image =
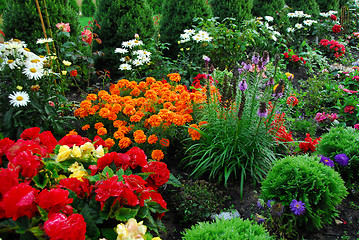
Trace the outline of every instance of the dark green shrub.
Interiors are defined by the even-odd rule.
[[[291,8],[292,8],[292,11],[302,11],[306,14],[309,14],[313,16],[311,17],[315,17],[319,16],[319,11],[320,13],[319,6],[315,0],[285,0],[286,4]]]
[[[329,12],[327,11],[331,10],[339,11],[339,6],[340,0],[316,0],[316,1],[319,6],[320,12]]]
[[[101,45],[97,46],[95,50],[100,50],[106,55],[98,59],[97,59],[95,64],[97,69],[107,69],[111,71],[111,75],[114,75],[117,71],[120,64],[118,57],[114,52],[116,47],[121,47],[120,43],[133,39],[135,34],[139,34],[140,38],[145,42],[152,38],[154,33],[154,28],[152,18],[153,13],[146,0],[142,0],[136,1],[132,0],[128,1],[115,0],[99,0],[96,12],[95,17],[101,27],[98,33],[102,41]]]
[[[4,32],[7,39],[15,38],[26,42],[31,50],[37,47],[36,44],[36,40],[40,38],[44,38],[44,36],[35,0],[7,0],[7,8],[3,14]],[[67,2],[54,0],[47,0],[46,3],[47,10],[49,17],[51,28],[55,29],[55,25],[60,22],[69,23],[71,28],[71,34],[75,39],[80,33],[78,18],[78,13],[69,6]],[[41,6],[42,12],[46,27],[47,28],[45,11],[43,6]],[[47,36],[50,37],[48,30]],[[43,1],[39,1],[41,5]]]
[[[96,7],[92,0],[83,0],[82,3],[81,10],[82,8],[82,15],[88,17],[92,17],[94,15],[96,8]]]
[[[211,17],[211,11],[209,6],[205,0],[195,0],[191,1],[185,0],[165,0],[163,4],[162,11],[162,16],[160,22],[160,26],[161,42],[170,43],[169,50],[165,51],[165,55],[175,58],[177,57],[179,51],[178,42],[180,39],[180,35],[185,31],[183,30],[192,28],[193,18],[202,18],[206,19]]]
[[[254,1],[252,0],[247,1],[243,0],[211,0],[210,3],[211,3],[213,16],[218,17],[219,17],[219,21],[221,21],[226,18],[235,18],[235,23],[238,24],[248,19],[252,16],[251,13]]]
[[[70,7],[78,13],[79,13],[80,9],[80,8],[76,0],[69,0],[69,3]]]
[[[215,213],[219,213],[224,207],[224,203],[228,198],[227,196],[223,196],[223,192],[219,190],[214,184],[207,182],[203,180],[198,180],[194,181],[184,181],[182,186],[179,191],[174,197],[174,199],[177,204],[176,210],[179,216],[183,222],[189,222],[194,223],[200,221],[204,221],[209,220],[210,216]]]
[[[284,8],[285,2],[284,0],[278,0],[280,1],[274,0],[268,0],[270,1],[262,0],[254,0],[253,3],[252,14],[255,16],[259,17],[270,16],[275,17],[277,12]]]
[[[274,239],[266,232],[265,228],[257,224],[253,221],[248,220],[244,220],[240,218],[235,218],[228,220],[218,220],[218,219],[211,223],[207,222],[201,222],[187,230],[183,233],[184,235],[181,239],[188,240],[203,240],[201,239],[210,240],[226,239],[247,240],[249,239],[254,240],[259,240]]]
[[[163,1],[161,0],[147,0],[155,15],[156,14],[160,14],[162,10],[162,5]]]
[[[336,206],[340,203],[347,194],[344,182],[338,173],[331,168],[319,162],[317,157],[310,157],[307,155],[300,156],[288,156],[274,163],[273,167],[268,173],[267,178],[263,181],[261,190],[263,201],[273,200],[283,206],[282,210],[281,221],[282,225],[276,227],[280,228],[284,235],[292,233],[296,236],[302,231],[310,231],[319,229],[332,222],[333,218],[337,216]],[[300,215],[296,215],[292,213],[289,207],[293,200],[300,201],[305,204],[305,211]]]
[[[6,0],[0,0],[0,15],[4,12],[6,5]]]
[[[343,178],[346,182],[348,186],[353,183],[358,182],[359,170],[359,131],[353,128],[349,127],[345,128],[341,127],[330,128],[332,129],[327,133],[322,135],[322,139],[317,146],[317,154],[322,155],[329,158],[335,162],[335,155],[345,153],[349,158],[349,162],[347,166],[341,166],[337,162],[335,169],[339,171]]]

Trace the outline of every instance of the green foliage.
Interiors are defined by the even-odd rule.
[[[201,18],[206,19],[210,18],[212,14],[210,8],[208,4],[205,0],[196,0],[192,1],[184,0],[164,0],[162,8],[162,16],[160,22],[160,28],[161,42],[168,43],[170,44],[169,49],[164,52],[166,56],[176,59],[179,51],[178,42],[180,39],[180,34],[182,34],[185,29],[192,29],[193,19],[196,18]]]
[[[346,182],[348,187],[349,186],[354,183],[358,183],[359,169],[359,158],[358,154],[359,150],[359,131],[353,128],[349,127],[336,127],[331,129],[328,133],[322,135],[322,139],[317,146],[317,155],[323,155],[330,158],[331,160],[335,161],[334,158],[337,154],[345,153],[349,158],[349,163],[347,166],[343,167],[337,165],[336,168],[340,173],[343,178]]]
[[[133,38],[136,33],[141,37],[141,39],[147,40],[152,38],[154,33],[154,28],[152,18],[153,13],[146,0],[134,1],[135,0],[128,1],[114,0],[99,0],[95,15],[95,19],[97,20],[101,27],[98,33],[99,36],[102,40],[102,45],[95,47],[95,49],[104,52],[105,56],[97,59],[95,64],[97,69],[106,69],[110,70],[111,74],[115,74],[120,64],[118,55],[114,53],[115,48],[119,47],[122,42]]]
[[[78,13],[79,13],[80,9],[80,8],[76,0],[69,0],[69,3],[70,7]]]
[[[319,15],[320,9],[319,11],[319,6],[316,1],[317,0],[285,0],[286,4],[295,11],[302,11],[306,14],[309,14],[315,17],[316,17]]]
[[[308,133],[312,136],[314,136],[317,130],[317,125],[313,119],[311,119],[307,120],[302,117],[294,118],[287,117],[289,118],[286,118],[286,121],[288,125],[288,129],[294,133],[296,134],[303,133]]]
[[[272,237],[266,232],[265,228],[257,224],[253,221],[248,220],[244,220],[240,218],[235,218],[228,220],[220,220],[216,219],[213,223],[207,222],[201,222],[193,226],[189,229],[185,230],[184,235],[181,239],[188,240],[199,240],[204,239],[209,240],[228,239],[245,240],[249,239],[254,240],[259,240],[272,239]]]
[[[251,13],[254,1],[252,0],[247,1],[243,0],[211,0],[210,3],[212,7],[213,16],[218,17],[219,17],[220,21],[224,20],[226,18],[235,18],[234,24],[238,24],[240,23],[244,20],[248,20],[252,16]]]
[[[15,38],[26,42],[31,50],[36,49],[36,40],[40,38],[44,38],[44,35],[41,24],[38,11],[36,5],[35,0],[7,0],[7,7],[3,15],[4,31],[7,39]],[[46,18],[45,9],[41,1],[39,1],[47,32],[47,36],[50,37],[49,27],[54,29],[56,24],[62,22],[70,24],[72,36],[77,36],[80,32],[77,12],[70,7],[67,2],[61,2],[54,0],[46,0],[46,5],[50,23],[48,27]]]
[[[6,7],[6,1],[8,0],[0,0],[0,15],[3,13]]]
[[[82,8],[82,14],[87,17],[90,17],[94,15],[96,8],[96,7],[92,0],[83,0],[82,3],[81,10]]]
[[[327,11],[331,10],[339,11],[339,6],[340,0],[316,0],[316,1],[319,6],[320,12],[329,12]]]
[[[163,2],[162,0],[147,0],[148,3],[152,9],[154,14],[160,14],[162,10],[162,6]]]
[[[272,230],[280,230],[284,235],[293,234],[297,236],[301,230],[311,231],[319,229],[332,222],[333,218],[337,216],[336,206],[343,200],[347,193],[344,183],[339,174],[331,168],[319,162],[318,157],[310,157],[306,154],[301,156],[288,156],[274,163],[273,167],[268,173],[267,178],[263,181],[261,191],[263,201],[274,200],[284,206],[284,212],[282,216],[282,225]],[[288,207],[291,203],[293,199],[305,203],[305,212],[298,216],[291,213]]]
[[[188,180],[190,181],[184,181],[180,190],[175,194],[174,199],[177,204],[176,207],[176,211],[183,222],[189,222],[194,223],[196,222],[209,220],[209,219],[212,214],[219,213],[220,210],[224,208],[224,204],[228,197],[223,195],[223,192],[218,189],[214,184],[207,182],[203,180],[198,180],[194,181]]]
[[[271,16],[276,19],[275,20],[277,23],[278,19],[275,18],[277,18],[279,14],[277,14],[278,12],[284,8],[285,2],[284,0],[278,0],[280,1],[274,0],[269,0],[271,1],[263,0],[254,0],[253,3],[252,13],[253,15],[258,17]]]

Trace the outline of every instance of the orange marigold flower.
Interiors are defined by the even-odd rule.
[[[91,125],[87,124],[83,126],[82,125],[82,130],[86,131],[87,130],[91,127],[89,126]]]
[[[146,82],[141,81],[138,85],[138,88],[141,90],[145,88],[146,86]]]
[[[85,118],[87,115],[88,117],[88,114],[86,110],[82,108],[79,108],[75,110],[74,114],[76,117]]]
[[[86,100],[93,101],[97,100],[97,95],[95,94],[88,94],[88,97],[87,95]]]
[[[103,90],[102,90],[98,92],[98,95],[102,100],[104,96],[109,95],[107,91]]]
[[[172,120],[173,123],[178,126],[181,126],[185,124],[185,119],[182,115],[178,114],[175,114]]]
[[[193,121],[193,119],[191,115],[187,113],[183,114],[183,115],[185,122],[189,122]]]
[[[140,122],[142,118],[142,117],[136,114],[134,115],[133,115],[130,117],[130,121],[133,122]]]
[[[152,90],[147,90],[145,94],[145,97],[151,99],[151,100],[155,100],[157,99],[157,95],[156,91]]]
[[[118,85],[116,84],[111,84],[110,88],[109,89],[110,93],[114,95],[120,95],[120,90]]]
[[[117,114],[113,112],[110,112],[109,116],[108,114],[108,119],[112,121],[116,120],[117,118]]]
[[[118,145],[121,149],[125,149],[130,146],[132,142],[130,138],[126,137],[122,138],[119,142]]]
[[[135,87],[130,93],[131,96],[138,96],[141,92],[139,88]]]
[[[170,143],[171,142],[167,139],[162,138],[160,141],[160,144],[164,147],[168,147]]]
[[[199,140],[201,136],[201,134],[196,130],[194,129],[199,129],[199,126],[196,124],[191,124],[188,129],[188,132],[190,136],[192,139],[193,140]]]
[[[100,136],[107,134],[107,129],[103,127],[102,127],[97,130],[97,134]]]
[[[167,77],[169,77],[170,80],[175,82],[179,82],[181,79],[181,77],[179,73],[170,73],[172,74],[168,74]]]
[[[122,110],[122,106],[120,104],[116,103],[112,105],[111,113],[112,112],[113,112],[117,114]]]
[[[85,100],[80,103],[80,107],[87,110],[92,107],[91,101],[87,100]]]
[[[124,133],[121,131],[116,131],[116,133],[115,131],[113,135],[115,139],[121,139],[125,137]]]
[[[78,134],[75,130],[76,129],[71,130],[66,136],[73,135],[78,135]]]
[[[164,152],[163,154],[162,150],[153,150],[151,154],[152,159],[155,160],[159,161],[163,159],[164,157]]]
[[[101,122],[99,122],[94,125],[94,126],[96,130],[97,130],[102,127],[104,127],[104,124]]]
[[[146,142],[147,138],[143,131],[144,130],[136,130],[133,134],[135,142],[138,143],[142,143]]]
[[[182,85],[178,85],[175,87],[175,91],[180,92],[178,93],[183,93],[181,92],[186,91],[184,86]]]
[[[136,81],[132,81],[130,82],[126,85],[129,89],[133,89],[137,87],[137,82]]]
[[[104,107],[105,108],[101,108],[99,112],[99,115],[103,118],[108,118],[109,114],[111,113],[109,109]]]
[[[153,134],[149,136],[147,141],[148,141],[149,144],[154,144],[158,141],[158,137],[154,134]]]
[[[120,88],[122,88],[126,86],[129,82],[127,79],[122,79],[118,81],[117,84],[119,87]]]
[[[127,104],[124,108],[123,111],[124,114],[130,116],[134,114],[135,114],[136,110],[135,109],[132,105]]]
[[[94,115],[97,111],[99,108],[99,106],[97,105],[93,106],[92,108],[88,109],[88,113],[91,115]]]
[[[147,77],[146,79],[146,83],[150,84],[149,85],[157,81],[156,80],[156,79],[152,77]]]
[[[110,148],[115,144],[115,141],[113,139],[109,138],[108,137],[105,141],[105,142],[109,149]]]
[[[191,100],[190,93],[186,91],[183,91],[180,95],[180,99],[185,102],[189,102]]]
[[[170,102],[165,102],[163,105],[164,108],[167,109],[168,109],[172,106],[174,105]]]
[[[156,115],[152,115],[149,119],[148,117],[148,123],[153,127],[161,126],[160,125],[162,120],[160,116]]]
[[[116,128],[119,128],[120,126],[124,126],[128,123],[127,122],[120,120],[116,120],[113,122],[113,126]]]

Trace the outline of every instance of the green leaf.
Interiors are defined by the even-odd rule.
[[[171,172],[170,177],[167,183],[168,184],[170,184],[176,187],[181,187],[182,185],[180,181],[179,181]]]
[[[4,127],[9,128],[12,126],[12,115],[15,109],[16,108],[11,108],[10,110],[5,113],[3,121],[4,125]]]
[[[50,182],[48,178],[48,175],[45,173],[48,171],[41,171],[43,172],[39,172],[36,176],[33,177],[33,181],[35,182],[36,186],[37,186],[42,189],[44,189],[49,182]]]
[[[140,218],[138,219],[146,218],[150,215],[150,211],[149,211],[147,203],[145,201],[144,207],[140,207],[140,208],[136,216],[136,217]]]
[[[106,166],[103,171],[102,174],[102,175],[107,177],[108,175],[108,178],[112,178],[110,177],[114,176],[114,172],[113,171],[110,167]]]
[[[117,220],[126,222],[131,218],[135,218],[135,217],[137,214],[139,209],[137,208],[127,208],[123,207],[116,211],[115,216]]]
[[[89,238],[94,239],[98,239],[100,235],[100,231],[96,225],[96,224],[95,220],[100,217],[99,213],[97,210],[93,209],[88,205],[86,205],[81,211],[81,215],[83,216],[86,223],[86,234]]]
[[[116,240],[117,238],[117,234],[114,228],[102,228],[101,231],[103,236],[108,240]]]
[[[41,229],[38,225],[37,227],[33,227],[28,230],[38,239],[43,239],[44,231],[42,230]]]

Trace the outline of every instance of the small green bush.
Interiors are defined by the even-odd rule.
[[[322,135],[322,139],[317,146],[317,154],[322,155],[329,158],[335,162],[335,155],[345,153],[349,158],[349,164],[346,166],[341,166],[337,163],[335,169],[339,171],[341,175],[346,182],[348,186],[353,183],[358,182],[359,170],[359,131],[353,128],[349,127],[336,127],[331,129],[328,133]]]
[[[257,224],[253,221],[248,220],[244,220],[240,218],[235,218],[230,220],[218,220],[218,219],[211,223],[207,222],[201,222],[187,230],[183,233],[184,235],[181,239],[188,240],[216,240],[220,239],[243,240],[257,240],[274,239],[266,232],[265,228]]]
[[[246,20],[250,19],[254,0],[244,1],[246,0],[212,0],[210,1],[212,8],[213,16],[218,17],[220,22],[226,18],[236,18],[235,23],[238,24]]]
[[[331,10],[339,11],[339,8],[340,0],[316,0],[317,4],[318,3],[320,11],[323,12],[329,12],[327,11]]]
[[[78,13],[79,13],[80,9],[80,8],[76,0],[69,0],[69,3],[70,7]]]
[[[184,181],[184,182],[180,190],[174,197],[177,204],[176,210],[178,214],[182,219],[183,222],[190,222],[194,223],[196,222],[208,220],[212,214],[221,212],[219,211],[224,208],[224,203],[228,198],[227,196],[223,196],[223,192],[218,190],[218,189],[215,185],[210,183],[203,180],[190,181]]]
[[[5,9],[6,5],[6,0],[0,0],[0,16],[2,14]]]
[[[275,162],[262,184],[261,192],[264,201],[273,200],[283,205],[284,212],[282,216],[282,222],[284,226],[279,226],[280,230],[289,233],[305,231],[305,232],[319,229],[332,222],[333,218],[337,216],[336,206],[340,203],[347,194],[346,188],[342,179],[338,173],[333,169],[319,162],[318,158],[314,156],[303,155],[301,156],[288,156]],[[305,209],[304,213],[298,216],[290,212],[289,206],[294,199],[305,203]]]
[[[96,7],[93,1],[91,0],[83,0],[82,3],[82,7],[81,5],[82,11],[82,15],[88,17],[92,17],[94,15],[96,8]]]
[[[318,3],[314,0],[285,0],[286,4],[295,11],[302,11],[306,14],[309,14],[313,16],[311,17],[315,17],[319,16],[319,12],[320,12]]]
[[[253,3],[252,14],[255,16],[259,17],[270,16],[275,17],[277,12],[283,8],[285,4],[285,1],[283,0],[258,0],[254,0]]]

